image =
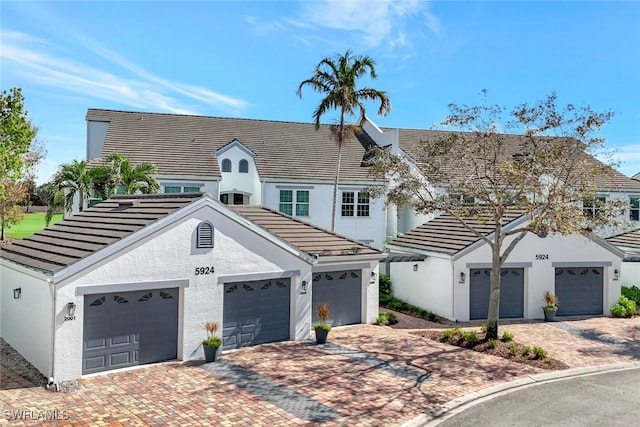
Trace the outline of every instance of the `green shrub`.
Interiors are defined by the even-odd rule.
[[[379,297],[379,304],[383,306],[387,306],[394,298],[390,295],[384,294],[380,294]]]
[[[519,349],[518,345],[514,343],[511,343],[508,348],[511,353],[516,355]]]
[[[613,317],[630,317],[636,314],[637,310],[637,305],[635,301],[630,299],[623,295],[619,299],[618,303],[610,308]]]
[[[380,295],[391,295],[392,291],[391,286],[391,281],[390,276],[382,274],[379,274],[379,291]]]
[[[465,331],[460,334],[461,339],[465,342],[472,345],[478,343],[479,339],[476,332],[474,331]]]
[[[486,333],[487,331],[487,323],[482,323],[481,327],[480,328],[481,332]]]
[[[395,315],[395,314],[388,312],[379,313],[379,314],[377,318],[377,323],[380,325],[392,325],[398,323],[397,319]]]
[[[529,346],[525,346],[523,349],[523,354],[526,355],[530,354],[532,352],[532,348]]]
[[[448,339],[453,337],[457,335],[455,329],[447,329],[442,332],[442,334],[443,338]]]
[[[622,295],[619,299],[619,304],[623,306],[627,312],[627,316],[631,316],[637,313],[637,306],[635,301],[628,298]]]
[[[382,307],[388,308],[393,310],[402,312],[418,317],[426,319],[433,321],[437,320],[437,316],[433,313],[429,311],[416,306],[410,304],[398,299],[390,295],[384,294],[379,294],[379,302]]]
[[[621,292],[622,296],[624,296],[629,299],[636,302],[637,305],[640,304],[640,288],[639,289],[636,285],[629,287],[622,286],[621,288]]]
[[[543,348],[539,347],[533,347],[533,354],[534,354],[536,359],[546,358],[547,354],[547,353]]]
[[[495,339],[489,339],[487,342],[488,347],[493,348],[494,348],[498,347],[499,343],[499,341]]]
[[[611,313],[613,317],[622,318],[626,317],[628,316],[627,311],[624,306],[620,305],[621,304],[616,304],[610,308]]]
[[[504,342],[508,342],[513,341],[514,337],[515,337],[514,334],[508,331],[504,331],[502,335],[502,339]]]

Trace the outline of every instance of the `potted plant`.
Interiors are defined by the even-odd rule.
[[[321,304],[317,306],[317,311],[320,322],[313,324],[317,344],[323,344],[326,342],[328,334],[332,327],[327,322],[330,313],[330,309],[328,304]]]
[[[221,351],[222,339],[216,335],[219,327],[218,322],[208,321],[204,324],[204,328],[207,332],[207,337],[202,341],[205,357],[206,362],[214,362],[218,358]]]
[[[545,304],[542,308],[544,313],[545,322],[546,321],[550,322],[555,320],[555,314],[558,308],[559,301],[556,295],[552,294],[550,291],[546,291],[543,299]]]

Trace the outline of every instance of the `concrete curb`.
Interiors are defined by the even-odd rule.
[[[404,423],[400,427],[433,427],[461,412],[469,408],[492,398],[524,388],[544,383],[562,380],[570,378],[585,376],[617,371],[640,368],[640,361],[624,362],[597,366],[576,368],[531,375],[476,391],[452,400],[423,414],[419,415],[413,419]]]

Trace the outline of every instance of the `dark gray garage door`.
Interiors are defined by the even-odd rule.
[[[556,314],[560,316],[581,315],[603,315],[603,268],[599,267],[570,267],[568,268],[556,268],[555,273],[555,291],[559,301],[558,310]]]
[[[516,269],[506,268],[501,271],[500,301],[499,308],[499,314],[500,318],[518,318],[523,317],[524,309],[524,269]],[[470,320],[486,319],[488,312],[490,288],[490,269],[470,269]]]
[[[336,326],[361,323],[362,291],[362,270],[350,270],[348,271],[326,272],[315,274],[313,278],[312,295],[313,317],[313,322],[318,322],[317,308],[319,304],[325,303],[329,305],[330,309],[330,320],[332,320],[332,325]]]
[[[288,340],[290,336],[290,279],[268,280],[224,284],[223,335],[223,349],[229,349],[272,342]]]
[[[124,367],[175,359],[177,355],[178,305],[178,289],[165,289],[86,295],[84,305],[83,374],[86,374]]]

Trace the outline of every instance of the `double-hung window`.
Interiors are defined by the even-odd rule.
[[[341,215],[344,217],[370,217],[370,203],[369,194],[363,191],[359,192],[351,191],[344,191],[342,194]]]
[[[280,190],[279,209],[280,212],[293,216],[308,217],[309,215],[309,190]]]
[[[640,197],[631,197],[630,200],[630,219],[633,221],[640,221]]]

